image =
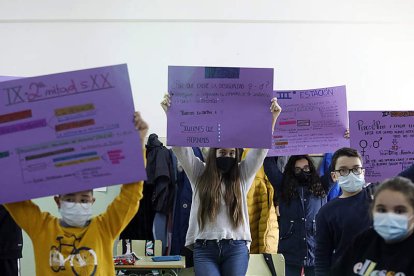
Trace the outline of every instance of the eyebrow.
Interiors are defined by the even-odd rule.
[[[397,208],[404,209],[404,210],[408,208],[404,205],[388,206],[387,206],[383,204],[378,204],[374,206],[377,207],[383,207],[381,208],[388,207],[393,209]]]
[[[353,165],[351,168],[356,168],[361,167],[362,169],[362,165]],[[349,167],[345,166],[342,166],[337,169],[350,169]]]

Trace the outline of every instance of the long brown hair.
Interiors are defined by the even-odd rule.
[[[217,167],[216,158],[216,154],[217,148],[210,148],[207,158],[205,169],[198,179],[196,188],[200,201],[200,207],[198,211],[198,221],[201,229],[203,229],[207,221],[212,221],[216,219],[220,206],[222,196],[221,183],[223,182],[225,186],[224,199],[228,212],[233,224],[233,228],[239,226],[243,221],[242,212],[240,176],[238,162],[240,159],[240,150],[236,147],[236,159],[234,164],[228,173],[222,174]]]

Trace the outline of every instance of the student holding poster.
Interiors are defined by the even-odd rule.
[[[210,276],[219,275],[245,275],[247,270],[249,255],[249,247],[251,240],[247,203],[247,194],[257,171],[261,166],[269,149],[253,149],[249,151],[245,159],[239,163],[240,153],[238,148],[210,148],[207,159],[205,163],[195,156],[191,148],[183,147],[173,147],[173,151],[182,165],[190,181],[193,191],[193,195],[189,226],[186,238],[186,246],[193,247],[194,251],[194,264],[195,274],[199,276],[206,275]],[[270,109],[273,115],[273,128],[281,110],[276,98],[272,98]],[[171,97],[167,94],[161,104],[166,113],[171,104]]]
[[[33,243],[36,266],[36,275],[114,275],[115,271],[113,259],[113,243],[123,229],[137,212],[139,206],[139,202],[142,197],[143,181],[134,184],[122,185],[119,196],[108,206],[107,211],[91,219],[91,210],[94,200],[92,190],[60,195],[55,197],[62,219],[57,218],[46,212],[42,212],[31,200],[14,203],[4,204],[18,225],[27,232]],[[142,143],[148,130],[148,126],[137,111],[134,116],[135,127],[139,130]]]

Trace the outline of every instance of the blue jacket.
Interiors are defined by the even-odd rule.
[[[278,252],[284,255],[287,264],[302,266],[314,266],[315,239],[316,225],[315,218],[320,208],[327,202],[327,198],[316,197],[304,186],[298,188],[299,198],[291,200],[290,204],[280,199],[278,203],[279,213],[279,243]],[[276,158],[271,157],[264,160],[264,169],[267,176],[278,194],[278,198],[281,198],[280,194],[282,190],[281,185],[283,175],[276,166]]]
[[[316,228],[316,216],[319,210],[327,201],[326,197],[322,198],[316,197],[305,187],[298,187],[299,198],[291,200],[289,205],[288,203],[282,200],[279,203],[279,211],[280,215],[279,222],[279,247],[278,252],[284,255],[287,264],[302,266],[314,266],[315,260],[315,248],[316,244],[315,240]]]

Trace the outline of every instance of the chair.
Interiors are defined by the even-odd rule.
[[[138,256],[145,256],[150,254],[147,254],[146,245],[147,240],[130,240],[131,242],[129,251],[133,252]],[[162,254],[162,244],[161,240],[156,240],[155,239],[153,248],[154,250],[153,255],[156,256],[161,256]],[[116,255],[121,255],[123,252],[123,243],[127,241],[125,240],[119,240],[116,246]]]
[[[248,276],[272,276],[270,271],[266,263],[263,255],[261,254],[250,254],[250,256],[247,273],[245,274]],[[285,274],[285,260],[283,255],[281,254],[272,254],[272,258],[275,268],[277,276],[284,276]]]

